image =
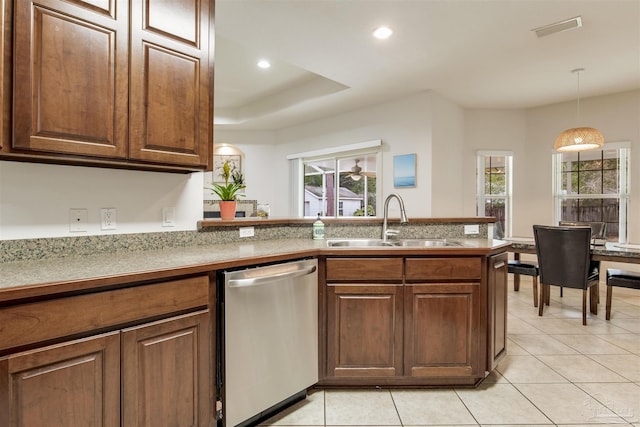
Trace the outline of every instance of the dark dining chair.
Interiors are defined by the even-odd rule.
[[[538,286],[539,266],[534,262],[525,262],[518,260],[508,260],[508,273],[514,274],[514,291],[519,291],[520,275],[532,276],[533,299],[534,303],[534,307],[538,307]]]
[[[559,221],[559,226],[576,226],[580,227],[589,226],[591,229],[591,244],[598,243],[602,246],[606,240],[607,227],[607,223],[603,222],[596,222],[574,221]],[[563,289],[564,288],[560,287],[560,296],[563,297]],[[599,269],[599,263],[598,266]]]
[[[606,302],[606,320],[610,320],[612,297],[612,290],[613,286],[623,287],[631,289],[640,289],[640,273],[617,269],[609,268],[607,271],[606,285],[607,283]]]
[[[591,236],[592,242],[596,240],[606,240],[607,223],[603,222],[594,222],[572,221],[559,221],[559,226],[589,226],[591,229]]]
[[[598,263],[591,260],[590,246],[591,240],[591,228],[587,226],[583,227],[573,226],[569,227],[534,225],[533,228],[540,275],[539,317],[543,315],[543,307],[548,300],[549,286],[551,285],[582,290],[582,324],[586,325],[586,313],[587,291],[590,290],[590,312],[597,315],[599,272]]]

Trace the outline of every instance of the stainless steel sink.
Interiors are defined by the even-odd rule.
[[[332,239],[327,241],[327,246],[332,247],[392,247],[396,245],[393,242],[389,241],[384,241],[381,239]]]
[[[406,247],[441,247],[458,246],[462,246],[461,243],[445,239],[402,239],[395,242],[395,246]]]
[[[327,246],[332,247],[417,247],[439,247],[462,246],[461,243],[445,239],[407,239],[389,240],[385,241],[381,239],[332,239],[327,241]]]

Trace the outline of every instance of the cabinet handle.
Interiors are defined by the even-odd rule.
[[[494,269],[498,269],[503,267],[505,265],[504,261],[500,261],[502,262],[498,262],[494,264]]]

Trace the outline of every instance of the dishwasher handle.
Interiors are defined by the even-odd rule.
[[[230,279],[226,282],[229,288],[247,287],[252,286],[262,285],[276,281],[289,279],[303,276],[315,273],[318,268],[314,265],[312,266],[308,266],[291,271],[287,271],[280,273],[271,274],[267,273],[267,275],[247,278]]]

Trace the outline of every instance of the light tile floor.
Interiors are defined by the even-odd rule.
[[[581,324],[581,291],[565,289],[563,298],[559,298],[559,288],[552,287],[551,305],[545,308],[544,316],[539,318],[532,302],[532,294],[529,277],[522,277],[520,292],[514,292],[510,281],[508,320],[508,355],[499,365],[477,388],[318,390],[312,391],[306,399],[267,421],[263,425],[286,426],[503,426],[543,426],[622,425],[640,427],[640,292],[615,288],[611,321],[604,321],[604,287],[601,283],[601,296],[598,316],[589,315],[587,327]]]

